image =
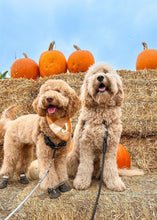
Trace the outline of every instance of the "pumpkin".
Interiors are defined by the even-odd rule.
[[[40,74],[42,77],[46,77],[50,76],[54,74],[66,73],[67,69],[67,64],[66,59],[63,53],[57,50],[53,50],[53,46],[54,48],[55,41],[54,41],[50,44],[49,49],[49,50],[44,52],[40,55],[39,62],[39,66]]]
[[[78,46],[74,45],[74,48],[77,50],[74,52],[69,56],[67,64],[69,72],[74,73],[82,72],[86,72],[90,66],[94,64],[95,62],[94,58],[91,52],[90,52],[86,50],[81,50]]]
[[[119,169],[125,168],[129,169],[131,165],[130,155],[129,154],[125,147],[121,144],[118,145],[117,156],[117,165]]]
[[[157,50],[153,49],[148,49],[148,47],[146,43],[144,42],[142,42],[144,49],[145,50],[141,52],[138,56],[136,62],[136,70],[151,69],[157,69]]]
[[[39,72],[39,68],[37,63],[33,60],[27,57],[28,56],[24,53],[23,52],[24,58],[17,59],[12,65],[11,68],[11,78],[20,78],[35,79],[40,76]]]
[[[120,169],[125,168],[130,169],[131,165],[130,155],[129,154],[125,147],[121,144],[118,145],[117,154],[117,163],[118,169]],[[73,148],[73,142],[71,142],[70,147],[68,152],[69,154],[72,150]]]

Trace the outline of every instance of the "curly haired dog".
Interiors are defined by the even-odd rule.
[[[36,145],[39,168],[39,177],[41,178],[45,173],[49,166],[54,150],[49,145],[57,146],[64,145],[60,149],[56,151],[54,162],[48,174],[40,186],[43,190],[48,189],[48,191],[50,198],[56,198],[62,194],[59,192],[64,192],[70,190],[70,187],[67,182],[68,178],[66,164],[66,157],[71,141],[70,130],[67,131],[67,127],[69,122],[69,118],[73,117],[76,112],[80,109],[81,102],[75,91],[65,82],[61,80],[47,80],[40,88],[39,93],[33,103],[33,108],[37,114],[31,114],[22,116],[14,120],[8,121],[6,116],[6,123],[4,123],[5,116],[0,124],[2,130],[6,130],[4,138],[4,158],[0,173],[3,177],[0,186],[0,188],[6,188],[8,181],[8,177],[11,177],[16,170],[20,174],[20,183],[29,183],[25,175],[32,160],[33,152],[33,147]],[[59,128],[60,136],[57,135],[58,130],[56,133],[52,129],[53,125],[55,129]],[[57,120],[62,126],[54,124]],[[65,121],[65,123],[61,122]]]
[[[108,134],[107,147],[105,157],[103,177],[103,181],[109,189],[116,191],[121,191],[125,190],[125,186],[123,182],[119,176],[116,161],[117,148],[120,140],[122,130],[122,126],[120,118],[121,116],[121,105],[124,97],[121,78],[111,66],[105,63],[97,63],[90,67],[85,77],[81,90],[82,107],[78,122],[78,123],[75,129],[73,142],[74,142],[73,150],[68,154],[67,161],[67,166],[69,175],[75,177],[73,184],[75,188],[80,190],[85,189],[89,187],[91,183],[93,175],[98,177],[100,173],[100,168],[102,163],[103,145],[103,141],[106,129],[108,130]]]

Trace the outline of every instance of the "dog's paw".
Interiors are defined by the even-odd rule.
[[[116,191],[120,192],[125,190],[126,188],[126,187],[122,180],[120,179],[121,178],[117,179],[113,181],[107,182],[105,183],[108,189],[113,190],[111,191]]]
[[[74,180],[73,185],[75,189],[79,190],[83,190],[87,189],[90,185],[91,184],[91,180],[89,178],[83,177],[76,177]]]

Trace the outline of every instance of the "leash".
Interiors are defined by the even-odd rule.
[[[3,220],[7,220],[20,208],[27,200],[34,192],[39,186],[46,177],[48,174],[52,166],[52,164],[55,158],[55,154],[57,150],[58,150],[62,147],[66,145],[66,142],[64,141],[61,142],[57,145],[56,145],[52,142],[48,136],[46,136],[44,132],[40,131],[39,134],[42,133],[44,136],[45,144],[52,148],[53,149],[54,149],[53,155],[48,168],[42,178],[40,179],[38,183],[30,193],[17,207],[17,208],[14,209],[13,212],[12,212]]]
[[[106,150],[107,148],[108,131],[107,129],[104,136],[103,145],[103,156],[102,163],[101,174],[100,178],[99,189],[97,195],[96,201],[94,206],[92,215],[91,220],[94,220],[94,215],[95,217],[96,210],[98,203],[101,191],[102,184],[103,180],[104,163]],[[105,124],[106,128],[107,128],[105,121],[102,123]]]

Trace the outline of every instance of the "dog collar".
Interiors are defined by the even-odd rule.
[[[67,141],[69,138],[71,134],[71,122],[70,118],[61,118],[57,119],[55,118],[51,118],[46,116],[46,119],[49,126],[53,133],[60,139],[64,141]]]

